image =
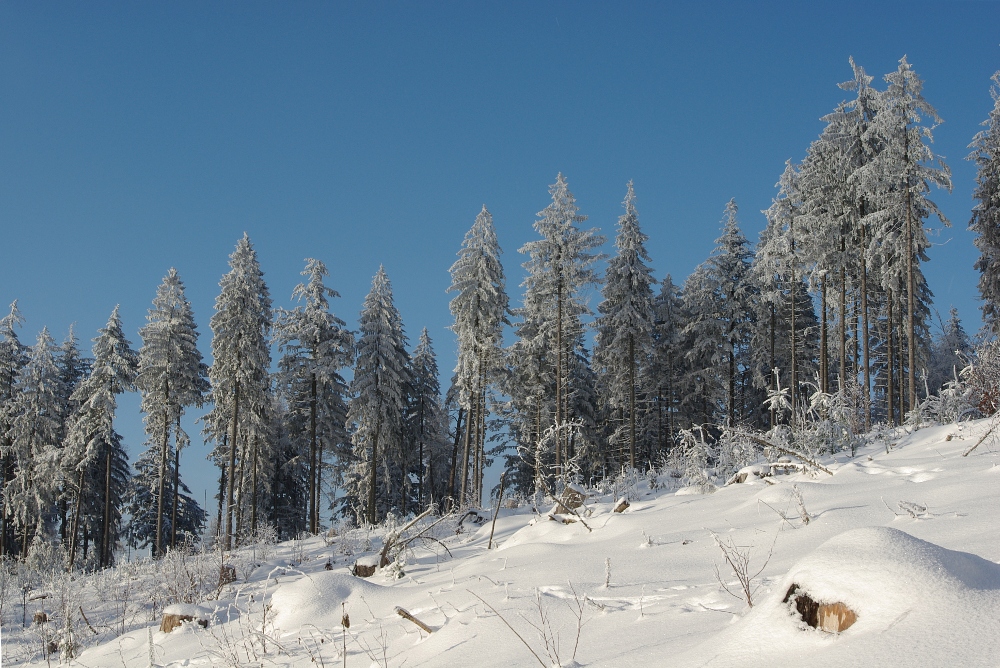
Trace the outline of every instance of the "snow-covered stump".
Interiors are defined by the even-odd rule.
[[[170,633],[176,628],[181,626],[185,622],[196,622],[200,627],[205,628],[208,626],[211,612],[206,609],[196,605],[182,604],[176,604],[165,607],[160,626],[160,631],[164,633]]]
[[[375,573],[379,564],[379,556],[370,556],[368,557],[362,557],[356,561],[352,569],[352,574],[358,577],[365,578],[372,577]]]
[[[583,505],[586,499],[586,491],[581,487],[572,483],[568,483],[564,489],[560,498],[557,502],[556,514],[569,514],[571,510],[575,510]]]
[[[830,633],[840,633],[853,625],[857,620],[857,614],[841,602],[829,603],[821,603],[816,601],[805,592],[801,590],[797,584],[792,584],[788,590],[782,602],[793,601],[796,609],[804,622],[811,627]]]

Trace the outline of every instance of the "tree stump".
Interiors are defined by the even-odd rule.
[[[36,625],[44,624],[48,621],[47,614],[45,611],[34,612],[33,619],[33,623]]]
[[[809,626],[830,633],[839,633],[847,629],[857,621],[857,614],[841,602],[829,603],[822,603],[815,600],[799,588],[797,584],[792,584],[785,596],[783,602],[793,601],[796,609],[803,621]]]
[[[236,581],[236,572],[235,567],[228,565],[224,565],[220,567],[219,584],[220,588],[222,586]]]
[[[185,614],[164,613],[161,621],[160,632],[169,633],[176,628],[180,626],[186,621],[197,621],[197,624],[203,628],[207,628],[209,620],[200,618],[196,620],[194,616]]]
[[[621,513],[625,511],[630,505],[625,497],[621,497],[617,502],[614,508],[614,513]]]
[[[378,556],[374,556],[370,557],[365,557],[357,560],[352,569],[352,574],[358,577],[366,578],[374,575],[378,567]]]

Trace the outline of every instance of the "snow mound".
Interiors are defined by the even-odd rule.
[[[805,657],[815,664],[900,666],[931,665],[995,666],[1000,646],[1000,565],[967,553],[949,550],[889,527],[870,527],[844,532],[827,541],[796,564],[770,593],[744,618],[711,641],[694,649],[684,657],[687,665],[730,666],[801,665]],[[844,604],[857,613],[857,622],[841,634],[832,635],[806,627],[791,604],[782,602],[792,584],[817,601]]]
[[[335,629],[340,627],[342,612],[341,603],[347,603],[347,614],[367,618],[371,616],[383,617],[392,613],[395,599],[399,598],[399,587],[387,587],[341,572],[318,572],[283,585],[275,591],[270,602],[275,613],[274,622],[276,629],[294,630],[304,626],[314,626],[322,628]]]
[[[163,614],[168,615],[187,616],[196,619],[211,619],[214,615],[214,611],[203,606],[191,604],[172,604],[163,609]]]

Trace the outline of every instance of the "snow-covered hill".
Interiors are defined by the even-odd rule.
[[[789,473],[727,486],[707,495],[672,489],[666,477],[589,499],[582,521],[557,522],[526,507],[501,510],[490,550],[490,525],[446,519],[410,545],[401,568],[391,565],[365,580],[352,575],[349,566],[381,549],[381,533],[343,528],[337,536],[248,549],[230,559],[238,580],[221,588],[215,600],[190,601],[212,611],[207,629],[190,622],[168,634],[159,632],[159,610],[152,619],[149,592],[139,592],[122,635],[114,631],[122,607],[98,599],[99,586],[81,580],[80,606],[93,630],[80,622],[76,632],[87,647],[72,665],[144,668],[152,661],[158,666],[344,666],[354,667],[509,666],[787,666],[997,666],[1000,658],[1000,451],[986,443],[966,458],[961,455],[988,426],[984,421],[897,433],[887,444],[821,460],[833,473]],[[857,623],[837,635],[809,628],[785,597],[793,583],[821,602],[841,602],[857,614]],[[37,627],[21,632],[20,598],[4,612],[4,665],[33,655],[36,665],[46,664],[38,652],[46,630]],[[719,544],[749,558],[753,607],[725,591],[742,592]],[[218,563],[188,559],[192,577],[218,573]],[[55,605],[56,595],[28,604],[27,616]],[[617,495],[630,493],[631,506],[621,514],[612,512]],[[399,606],[432,629],[430,634],[396,613]],[[133,582],[162,589],[164,582],[149,582],[136,570]],[[342,629],[342,613],[349,615],[350,629]]]

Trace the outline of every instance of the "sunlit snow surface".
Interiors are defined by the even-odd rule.
[[[1000,660],[1000,450],[987,443],[965,459],[961,456],[987,426],[981,422],[924,429],[891,438],[888,453],[884,445],[821,460],[835,475],[782,475],[705,494],[676,494],[676,487],[649,491],[644,482],[624,514],[611,513],[617,489],[588,503],[587,526],[554,522],[525,508],[501,511],[492,550],[487,551],[489,524],[454,534],[454,521],[442,523],[435,534],[449,549],[430,541],[409,554],[402,578],[392,579],[384,571],[365,581],[348,574],[354,559],[380,549],[381,537],[372,533],[370,547],[355,536],[353,556],[346,556],[340,538],[328,544],[321,537],[282,545],[247,578],[227,586],[220,600],[198,602],[217,613],[208,630],[188,625],[169,634],[158,633],[158,623],[143,618],[124,635],[87,648],[74,665],[144,668],[149,664],[148,627],[153,625],[154,659],[157,666],[343,666],[342,611],[349,613],[347,666],[550,666],[576,663],[585,666],[998,666]],[[859,614],[855,625],[836,636],[805,627],[782,598],[793,581],[819,599],[844,602]],[[714,569],[737,591],[712,534],[737,546],[752,547],[754,571],[770,557],[758,580],[754,608],[722,591]],[[113,625],[112,612],[95,600],[83,604],[93,625]],[[400,605],[435,631],[429,635],[395,613]],[[791,494],[796,483],[812,521],[804,525]],[[524,638],[524,643],[477,596],[494,608]],[[575,611],[582,606],[583,627],[577,644]],[[541,614],[547,617],[551,633],[540,635]],[[4,628],[4,651],[6,656],[12,629]],[[333,570],[323,568],[332,556]]]

